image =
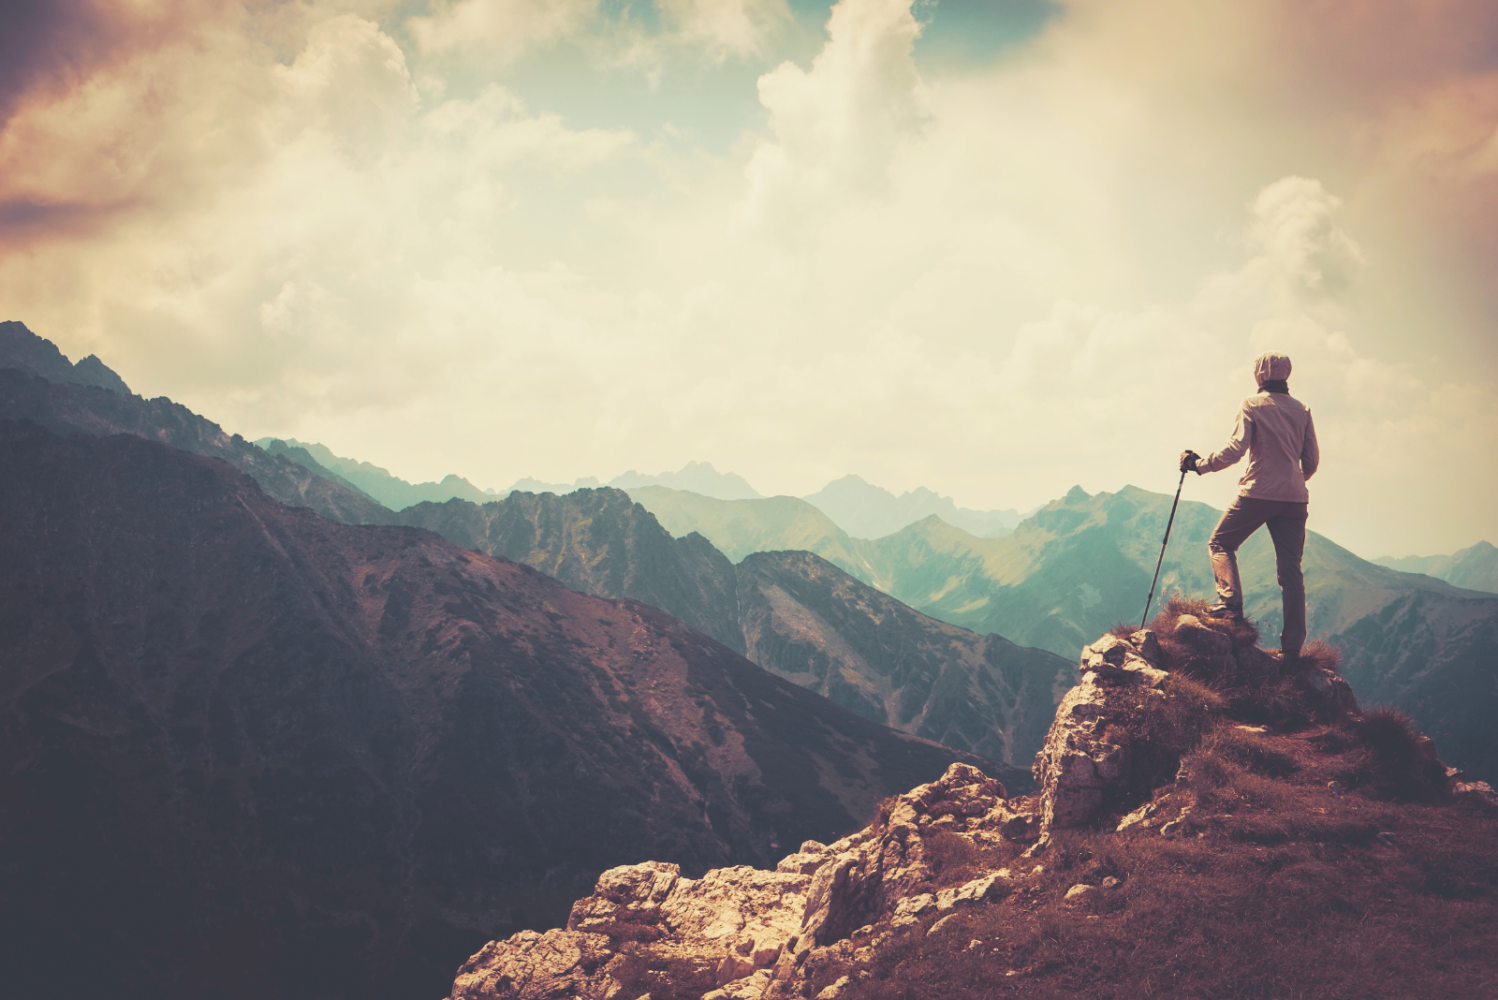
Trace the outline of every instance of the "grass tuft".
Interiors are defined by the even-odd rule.
[[[1353,743],[1352,752],[1348,754],[1350,765],[1343,776],[1348,785],[1374,797],[1401,802],[1441,802],[1450,799],[1450,784],[1443,765],[1437,756],[1432,742],[1420,733],[1411,719],[1398,709],[1388,706],[1376,706],[1365,711],[1360,719],[1349,720],[1345,727]]]

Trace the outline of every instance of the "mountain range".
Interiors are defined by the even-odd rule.
[[[163,396],[150,400],[131,393],[123,381],[95,357],[93,365],[70,365],[51,343],[15,321],[0,324],[0,419],[28,420],[60,434],[82,433],[91,435],[132,434],[192,453],[222,459],[254,478],[269,495],[291,506],[304,506],[344,523],[390,523],[395,515],[356,490],[336,482],[283,455],[273,455]]]
[[[877,725],[769,672],[649,605],[580,595],[532,568],[466,549],[406,526],[346,525],[279,503],[228,463],[129,435],[58,435],[35,424],[0,420],[0,666],[0,867],[7,894],[0,918],[0,967],[16,996],[109,994],[164,997],[434,996],[477,943],[528,925],[543,926],[604,868],[664,856],[692,872],[729,864],[771,865],[806,839],[830,841],[864,822],[882,798],[964,760],[1013,782],[1023,773]]]
[[[582,489],[595,489],[606,486],[621,489],[658,485],[723,500],[755,499],[762,497],[744,478],[734,473],[720,473],[708,462],[692,461],[676,472],[666,472],[650,475],[631,470],[613,478],[606,483],[594,477],[579,478],[571,484],[551,483],[527,477],[519,480],[498,496],[515,492],[552,493],[563,495]]]
[[[547,573],[580,592],[614,598],[629,597],[655,605],[782,677],[788,678],[873,721],[1025,768],[1039,745],[1071,666],[1061,657],[937,621],[860,582],[822,558],[805,551],[767,551],[747,555],[736,565],[698,532],[673,538],[650,512],[622,491],[603,487],[558,494],[513,493],[503,500],[477,505],[458,500],[417,505],[400,513],[402,523],[429,529],[468,549],[514,559]],[[774,507],[793,498],[772,498],[751,503]],[[732,507],[744,501],[713,501]]]
[[[806,547],[861,581],[932,617],[982,634],[997,633],[1017,643],[1075,658],[1084,642],[1120,621],[1140,621],[1172,498],[1129,486],[1116,493],[1088,494],[1079,487],[1035,513],[1004,538],[979,538],[932,517],[878,540],[852,539],[805,502],[786,498],[728,503],[654,487],[630,492],[674,535],[697,531],[727,553]],[[1398,572],[1362,559],[1315,532],[1309,533],[1305,557],[1310,631],[1344,650],[1344,672],[1368,698],[1401,706],[1440,744],[1443,757],[1484,776],[1498,774],[1498,746],[1486,720],[1498,699],[1490,638],[1498,626],[1498,597],[1425,576]],[[1157,594],[1210,595],[1214,589],[1205,543],[1221,512],[1187,500],[1179,506]],[[1248,611],[1274,639],[1282,618],[1271,542],[1261,531],[1239,551]]]
[[[848,475],[803,498],[825,514],[845,532],[853,537],[873,539],[895,533],[908,525],[934,515],[946,523],[980,537],[999,537],[1009,534],[1024,517],[1016,509],[981,511],[957,507],[954,501],[924,487],[897,496],[889,490],[870,484],[857,475]]]
[[[410,483],[371,463],[340,457],[321,444],[301,442],[293,439],[261,438],[254,443],[272,454],[282,455],[323,476],[359,492],[393,511],[398,511],[417,503],[429,501],[441,502],[454,497],[480,502],[490,499],[489,495],[464,478],[451,474],[439,482]]]
[[[683,537],[697,531],[735,563],[759,552],[802,550],[816,553],[854,578],[940,621],[1072,658],[1086,637],[1139,613],[1169,506],[1165,497],[1132,488],[1090,496],[1078,488],[1034,514],[1005,538],[979,538],[932,516],[880,539],[855,539],[809,502],[790,497],[723,500],[652,484],[630,492],[672,534]],[[1443,754],[1477,773],[1498,774],[1498,750],[1480,720],[1494,698],[1480,638],[1490,626],[1494,595],[1457,588],[1430,577],[1398,572],[1365,561],[1312,532],[1306,554],[1312,631],[1341,645],[1348,654],[1348,671],[1370,696],[1404,706],[1442,743]],[[270,455],[165,399],[150,401],[79,385],[54,385],[11,372],[0,373],[0,415],[30,417],[56,429],[106,433],[125,429],[230,461],[257,478],[271,495],[345,521],[387,524],[400,516],[280,455]],[[1202,504],[1183,503],[1162,576],[1162,590],[1206,595],[1212,586],[1203,543],[1219,514]],[[1256,536],[1242,551],[1249,609],[1272,633],[1278,629],[1279,609],[1268,539]],[[743,613],[692,618],[714,606],[721,594],[696,609],[660,594],[645,596],[746,653]],[[1458,677],[1474,680],[1484,696],[1459,695]],[[608,560],[580,551],[575,558],[598,561],[593,574],[609,574]],[[828,683],[851,706],[857,686]],[[865,682],[877,688],[881,668],[871,664]],[[885,720],[898,723],[901,714],[885,703]],[[586,591],[593,585],[577,578],[572,584]],[[769,662],[766,645],[754,653]]]
[[[1404,573],[1418,573],[1436,577],[1461,588],[1498,593],[1498,548],[1486,541],[1481,542],[1452,554],[1435,556],[1383,557],[1373,560],[1378,564]]]

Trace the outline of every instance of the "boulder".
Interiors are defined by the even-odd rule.
[[[1319,667],[1313,667],[1300,676],[1305,689],[1315,696],[1327,710],[1337,714],[1355,714],[1358,710],[1358,703],[1348,682],[1333,671]]]
[[[1152,649],[1152,656],[1144,656],[1131,639],[1125,640],[1111,633],[1105,635],[1082,650],[1078,668],[1085,678],[1090,673],[1103,682],[1130,683],[1141,681],[1154,682],[1159,679],[1154,676],[1161,673],[1154,665],[1159,655],[1158,642],[1147,629],[1134,634],[1141,637],[1140,642]]]
[[[1157,637],[1153,631],[1148,629],[1141,629],[1130,636],[1130,643],[1139,655],[1153,665],[1158,666],[1160,662],[1160,649]]]
[[[591,896],[578,900],[574,905],[567,925],[569,930],[601,934],[617,939],[653,940],[661,936],[661,907],[680,879],[679,865],[649,861],[636,865],[618,867],[605,872],[600,877]]]
[[[1167,673],[1150,665],[1129,642],[1107,635],[1083,651],[1083,663],[1097,669],[1085,669],[1081,681],[1064,696],[1032,771],[1041,790],[1041,837],[1053,829],[1080,826],[1094,819],[1110,788],[1127,780],[1128,748],[1108,735],[1107,722],[1132,713],[1140,693],[1159,698]]]
[[[459,969],[451,995],[452,1000],[608,1000],[620,985],[601,967],[613,956],[608,939],[605,935],[557,929],[541,933],[526,930],[502,942],[490,942]]]
[[[1205,625],[1194,615],[1182,614],[1177,619],[1171,636],[1190,651],[1193,659],[1204,661],[1211,672],[1216,674],[1233,673],[1239,665],[1233,655],[1233,644],[1230,637]]]
[[[1008,893],[1010,881],[1007,873],[995,872],[966,883],[960,887],[940,890],[936,896],[936,904],[938,911],[944,913],[958,907],[968,906],[1003,898]]]
[[[1251,676],[1273,676],[1278,674],[1280,665],[1276,658],[1257,646],[1242,646],[1233,651],[1239,673]]]

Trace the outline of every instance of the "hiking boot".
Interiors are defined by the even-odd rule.
[[[1219,603],[1207,609],[1206,615],[1211,618],[1239,621],[1243,620],[1243,612],[1241,606],[1230,605],[1225,603]]]

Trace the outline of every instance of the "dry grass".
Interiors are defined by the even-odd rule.
[[[937,889],[958,886],[1004,866],[1024,848],[1019,845],[1010,844],[980,847],[971,840],[947,831],[937,831],[924,837],[925,861],[933,870],[933,884]]]
[[[1415,1000],[1498,995],[1498,810],[1468,797],[1452,802],[1445,773],[1430,744],[1400,711],[1376,707],[1351,718],[1317,719],[1312,700],[1295,676],[1247,678],[1192,670],[1192,654],[1173,642],[1165,625],[1181,613],[1203,613],[1206,604],[1173,598],[1154,623],[1171,675],[1164,698],[1142,697],[1127,724],[1109,734],[1130,744],[1138,779],[1128,793],[1136,800],[1153,797],[1167,818],[1190,806],[1190,815],[1173,839],[1150,827],[1112,833],[1111,826],[1056,834],[1042,864],[1005,902],[962,913],[936,934],[885,950],[866,979],[851,982],[848,997],[869,1000],[1195,998],[1203,1000]],[[957,879],[995,862],[939,837],[940,870]],[[1300,665],[1336,668],[1336,649],[1313,642]],[[1077,882],[1099,886],[1108,875],[1121,880],[1117,889],[1098,889],[1070,905],[1062,897]],[[1203,620],[1239,643],[1257,638],[1252,625]]]
[[[1498,931],[1498,834],[1493,819],[1421,807],[1408,811],[1362,803],[1348,807],[1366,813],[1362,825],[1399,833],[1396,847],[1375,841],[1288,839],[1273,845],[1253,844],[1214,833],[1201,840],[1089,833],[1058,840],[1047,868],[1018,899],[962,915],[940,933],[891,950],[851,996],[873,1000],[937,1000],[1008,997],[1119,1000],[1127,998],[1277,998],[1441,998],[1489,996],[1498,969],[1491,942]],[[1095,891],[1077,905],[1060,901],[1070,884],[1099,884],[1109,874],[1123,881],[1117,889]]]

